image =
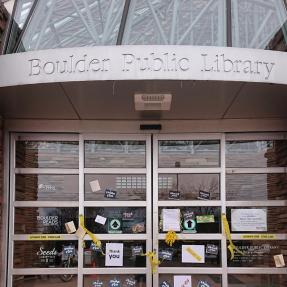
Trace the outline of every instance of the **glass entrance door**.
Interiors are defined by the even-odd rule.
[[[155,136],[153,141],[154,151],[153,174],[154,180],[153,211],[153,244],[159,256],[161,263],[158,272],[154,278],[154,286],[211,286],[218,287],[222,286],[223,263],[226,259],[226,243],[222,233],[221,218],[221,213],[225,211],[224,197],[222,185],[224,181],[224,170],[221,150],[224,146],[224,139],[222,135],[214,134],[210,135],[187,135],[177,136],[165,135]],[[167,233],[175,230],[177,237],[176,241],[170,247],[165,241]]]
[[[266,134],[209,134],[187,135],[154,135],[153,146],[153,245],[161,262],[157,272],[153,278],[154,286],[167,287],[252,287],[273,286],[280,287],[287,286],[286,260],[287,218],[286,214],[287,196],[287,147],[286,134],[272,133]],[[178,237],[171,247],[165,242],[167,233],[175,230]]]
[[[286,134],[278,133],[266,134],[206,134],[158,135],[16,134],[11,135],[9,247],[8,274],[8,287],[42,286],[91,287],[117,286],[156,287],[258,287],[266,286],[282,287],[287,285],[286,253],[287,225],[286,207],[287,203],[287,145]],[[160,263],[153,274],[149,258],[144,254],[154,251]],[[173,231],[177,234],[174,244],[166,244],[166,236]],[[93,235],[86,234],[83,238],[74,232],[80,227],[85,228]],[[226,226],[230,228],[230,236],[225,234]],[[96,239],[101,241],[101,248],[95,244]],[[222,221],[222,215],[226,215],[226,221]]]
[[[11,157],[10,244],[8,286],[19,287],[61,286],[72,287],[137,286],[141,287],[152,286],[152,276],[145,253],[152,250],[151,197],[151,135],[47,135],[16,134],[12,136]],[[88,230],[90,234],[75,233],[75,230]],[[96,243],[101,242],[101,247]]]

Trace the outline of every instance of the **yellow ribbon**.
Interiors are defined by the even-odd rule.
[[[173,230],[169,231],[166,233],[165,240],[166,244],[170,246],[171,247],[175,242],[178,238],[177,234],[173,231],[171,231]]]
[[[94,234],[85,227],[84,218],[84,217],[81,213],[80,218],[80,227],[85,231],[83,232],[87,233],[92,240],[96,247],[100,249],[102,254],[105,255],[103,251],[102,250],[102,244],[100,240],[98,239],[97,238]],[[83,244],[84,246],[84,242],[83,240]]]
[[[229,243],[228,248],[231,254],[231,256],[230,260],[232,260],[234,259],[235,251],[239,253],[240,255],[244,255],[244,253],[237,248],[234,244],[231,237],[230,228],[225,214],[222,214],[222,221],[226,237],[228,239]]]
[[[147,256],[149,259],[152,270],[152,273],[155,274],[157,270],[157,268],[161,262],[157,259],[156,254],[155,252],[149,251],[147,253],[143,254],[143,256]]]
[[[189,246],[186,250],[198,261],[200,262],[202,259],[202,257],[198,254],[190,247]]]

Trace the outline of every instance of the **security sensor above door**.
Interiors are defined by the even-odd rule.
[[[152,94],[136,93],[134,96],[135,105],[135,109],[138,111],[150,111],[148,110],[157,111],[166,111],[170,110],[171,105],[172,95],[170,94]]]

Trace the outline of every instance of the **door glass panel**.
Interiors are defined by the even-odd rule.
[[[244,255],[240,255],[237,251],[233,260],[230,260],[230,253],[228,249],[228,267],[270,267],[276,268],[274,256],[282,254],[285,262],[286,262],[287,258],[286,254],[287,246],[287,241],[279,241],[275,240],[269,241],[247,241],[233,241],[235,245],[238,249],[244,253]]]
[[[234,201],[239,200],[244,200],[248,201],[253,200],[287,200],[287,173],[271,173],[267,174],[226,174],[226,186],[227,200],[231,200]]]
[[[164,223],[163,212],[164,209],[180,209],[180,220],[181,232],[186,233],[221,233],[221,207],[164,207],[159,209],[159,227],[161,232],[163,232],[163,227]]]
[[[78,263],[77,253],[78,245],[78,241],[64,241],[58,240],[60,241],[14,241],[14,268],[68,268],[77,267]],[[73,247],[73,252],[68,256],[64,251],[65,247],[69,246]]]
[[[159,167],[161,168],[184,167],[182,168],[195,167],[215,167],[219,166],[220,160],[219,161],[220,149],[220,142],[216,140],[192,140],[194,141],[188,140],[187,141],[181,140],[166,140],[164,141],[159,141]]]
[[[116,196],[114,200],[146,200],[146,176],[142,174],[86,174],[85,177],[85,200],[94,201],[103,200],[101,201],[111,200],[107,196],[106,191],[109,190],[116,191]]]
[[[131,167],[140,168],[144,168],[145,164],[146,150],[145,141],[129,141],[131,140],[123,141],[102,141],[98,140],[96,141],[85,141],[85,167],[92,168],[133,168]]]
[[[227,207],[227,218],[229,222],[232,233],[267,233],[287,233],[287,218],[285,215],[286,211],[286,207]]]
[[[146,287],[146,275],[144,274],[115,274],[111,275],[111,274],[100,275],[96,274],[98,275],[84,275],[84,287],[101,286],[103,287],[108,286],[122,286],[127,287],[131,286],[140,287]],[[117,283],[115,282],[119,282],[120,285],[111,285]],[[96,285],[97,282],[99,285]],[[103,285],[101,285],[102,281]]]
[[[170,252],[172,255],[167,259],[162,260],[161,267],[221,267],[221,245],[220,241],[210,240],[200,240],[196,241],[186,240],[178,240],[170,247],[163,241],[159,241],[159,258],[161,258],[161,252]],[[207,252],[207,246],[211,246],[209,245],[215,246],[215,250],[217,250],[217,254],[211,254]],[[187,251],[191,249],[191,253]]]
[[[246,141],[227,141],[226,146],[226,167],[245,167],[249,168],[254,167],[283,167],[287,166],[287,140],[266,140],[262,141],[248,140],[250,141],[244,140]]]
[[[280,275],[266,274],[231,274],[233,275],[228,275],[228,286],[231,287],[282,287],[287,286],[287,275],[279,274]]]
[[[173,199],[182,200],[220,200],[220,189],[219,174],[159,174],[158,179],[159,200],[175,200]]]
[[[61,274],[57,275],[49,274],[50,275],[44,274],[35,274],[31,275],[19,275],[13,276],[13,283],[12,287],[53,287],[57,286],[70,287],[77,287],[77,275],[73,274]]]
[[[165,282],[171,287],[175,287],[174,282],[176,276],[183,276],[181,275],[187,276],[187,278],[191,277],[191,281],[192,285],[190,286],[196,286],[203,287],[208,286],[217,287],[221,287],[222,285],[221,280],[222,282],[221,275],[198,274],[189,274],[191,275],[185,274],[160,274],[159,277],[159,281],[160,285],[158,286],[167,286],[163,284]],[[200,285],[201,282],[201,284],[205,283],[209,285]]]
[[[78,186],[79,179],[78,175],[54,175],[40,174],[36,175],[30,174],[16,174],[16,182],[15,201],[52,201],[50,200],[64,201],[70,200],[71,201],[78,201],[79,197],[79,190]]]
[[[136,207],[119,207],[115,208],[111,207],[86,207],[85,210],[85,223],[87,228],[92,232],[97,234],[108,233],[114,234],[129,233],[137,234],[138,233],[146,233],[146,208]],[[101,216],[106,219],[104,224],[95,222],[96,216]]]
[[[15,234],[34,234],[32,233],[41,234],[64,234],[67,232],[65,228],[65,223],[68,222],[73,221],[77,228],[78,222],[78,208],[29,208],[27,207],[23,208],[19,208],[15,207]]]
[[[147,252],[146,251],[146,241],[106,241],[102,240],[102,249],[103,253],[97,248],[95,246],[91,241],[85,241],[86,245],[84,251],[84,267],[89,268],[102,268],[106,267],[106,255],[107,251],[106,248],[106,243],[119,243],[123,244],[123,266],[113,266],[118,268],[127,267],[146,267],[146,257],[140,255],[134,256],[133,251],[134,246],[140,246],[143,253]]]
[[[16,167],[19,168],[79,168],[79,151],[78,142],[60,141],[16,141]]]

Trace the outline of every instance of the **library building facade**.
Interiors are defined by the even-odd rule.
[[[287,287],[287,19],[287,2],[282,0],[18,0],[0,1],[0,235],[0,287],[132,287]]]

